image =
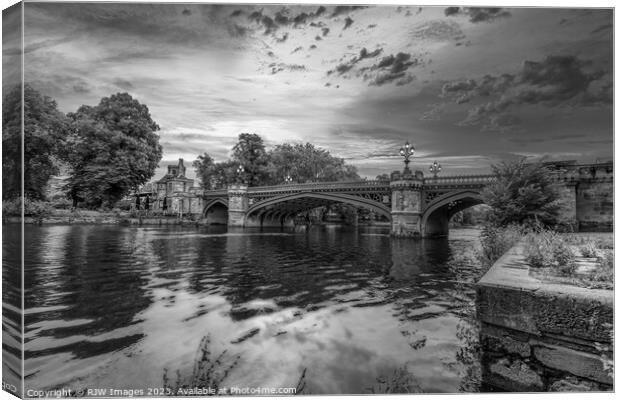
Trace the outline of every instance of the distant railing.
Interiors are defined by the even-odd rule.
[[[262,192],[284,191],[295,190],[317,190],[340,189],[365,188],[368,187],[389,187],[389,181],[375,180],[363,180],[359,181],[346,181],[324,182],[317,182],[294,184],[286,184],[255,187],[249,187],[247,191],[251,193]]]
[[[495,175],[486,174],[484,175],[474,175],[452,176],[444,176],[432,177],[424,178],[424,185],[456,185],[461,184],[465,185],[478,184],[486,184],[494,182],[496,179]]]

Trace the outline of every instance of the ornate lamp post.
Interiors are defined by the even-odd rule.
[[[239,165],[236,171],[237,173],[237,177],[238,183],[243,183],[243,180],[242,175],[243,175],[245,171],[242,165]]]
[[[291,174],[287,174],[287,176],[285,178],[285,182],[286,184],[290,184],[292,181],[293,180],[291,176],[289,175]]]
[[[409,173],[411,172],[408,166],[410,162],[409,158],[414,155],[415,151],[414,145],[410,145],[408,141],[407,141],[404,146],[400,148],[399,154],[404,157],[405,168],[403,172],[405,173]]]
[[[429,167],[429,171],[430,171],[436,179],[437,175],[437,174],[441,172],[442,168],[441,164],[438,164],[437,161],[433,161],[435,162]]]

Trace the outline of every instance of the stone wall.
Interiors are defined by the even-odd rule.
[[[603,362],[604,355],[611,357],[611,352],[605,353],[600,349],[611,346],[613,315],[613,291],[583,288],[570,285],[543,282],[529,275],[529,268],[523,261],[520,246],[516,246],[499,260],[478,283],[476,305],[481,327],[482,367],[483,383],[493,388],[510,391],[599,391],[612,389],[613,381]]]
[[[613,186],[613,182],[581,181],[577,187],[576,203],[579,227],[579,231],[613,231],[613,197],[614,193]]]

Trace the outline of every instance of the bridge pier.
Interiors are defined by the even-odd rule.
[[[569,227],[576,232],[579,230],[579,225],[577,215],[577,184],[574,182],[570,182],[561,186],[559,190],[564,201],[566,207],[564,210],[563,216],[565,225]]]
[[[241,227],[245,226],[246,215],[249,205],[247,191],[248,193],[248,186],[241,184],[236,184],[229,186],[228,191],[228,226],[234,226]]]
[[[391,214],[392,218],[391,235],[398,237],[421,237],[422,234],[421,227],[423,173],[417,170],[414,175],[406,169],[402,174],[397,172],[392,174],[392,179],[390,183],[392,202]]]

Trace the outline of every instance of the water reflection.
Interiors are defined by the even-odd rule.
[[[228,349],[242,358],[228,378],[230,386],[295,386],[304,368],[309,393],[369,393],[377,378],[406,367],[424,392],[457,392],[470,366],[470,359],[458,356],[469,343],[456,331],[472,326],[467,317],[474,304],[471,283],[477,269],[467,254],[478,240],[475,232],[462,232],[447,240],[392,240],[383,228],[310,227],[306,232],[184,227],[28,226],[25,238],[30,250],[26,256],[26,361],[27,387],[39,389],[67,385],[126,388],[160,386],[164,368],[190,374],[195,352],[203,337],[210,333],[215,352]]]
[[[3,381],[6,385],[6,390],[19,394],[21,390],[22,368],[21,338],[22,324],[22,281],[21,258],[22,245],[21,226],[14,226],[10,229],[3,227],[2,252],[2,358]]]

